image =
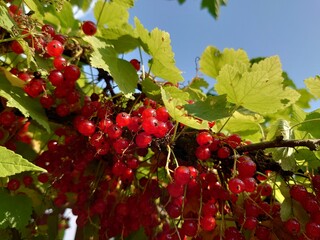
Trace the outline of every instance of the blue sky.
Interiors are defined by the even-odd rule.
[[[320,0],[310,0],[303,2],[299,0],[229,0],[228,5],[221,8],[220,17],[216,20],[205,10],[200,10],[200,1],[192,0],[187,0],[185,4],[179,5],[177,0],[137,0],[130,12],[130,18],[138,17],[145,27],[151,30],[157,27],[170,33],[177,65],[184,73],[185,80],[189,81],[195,74],[195,58],[199,56],[209,44],[222,49],[227,48],[244,49],[248,54],[250,58],[276,55],[280,57],[284,71],[286,71],[298,87],[304,87],[303,79],[320,74],[320,33],[319,20]],[[313,102],[313,109],[320,107],[319,102]],[[205,77],[209,81],[213,83],[212,79]]]

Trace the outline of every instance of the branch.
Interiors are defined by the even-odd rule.
[[[309,150],[313,151],[317,150],[320,145],[320,139],[316,139],[298,140],[286,140],[276,139],[272,141],[268,141],[257,143],[252,144],[239,147],[235,149],[240,152],[246,152],[258,150],[263,150],[269,148],[288,147],[292,147],[292,148],[300,146],[303,146],[309,148]]]

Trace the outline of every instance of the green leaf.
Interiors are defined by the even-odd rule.
[[[117,53],[126,53],[131,51],[135,49],[139,46],[139,42],[135,33],[132,26],[128,24],[124,24],[120,27],[111,28],[103,29],[101,31],[101,35],[103,39],[108,40],[107,42],[113,46]]]
[[[212,121],[223,118],[228,117],[231,115],[231,110],[227,105],[226,95],[221,95],[219,96],[209,96],[203,101],[199,101],[192,104],[186,105],[185,108],[188,112],[190,114],[198,118],[200,118],[208,121]]]
[[[188,115],[187,111],[180,107],[185,103],[186,96],[189,94],[185,93],[184,93],[180,90],[183,93],[177,94],[179,93],[179,89],[172,89],[175,87],[168,87],[164,88],[161,88],[161,91],[162,99],[166,108],[167,108],[168,112],[172,118],[176,121],[185,125],[186,126],[196,129],[209,129],[208,122],[204,120],[200,120]]]
[[[63,4],[63,8],[59,11],[53,6],[46,8],[45,18],[43,19],[48,22],[55,26],[57,30],[58,30],[62,33],[67,33],[70,37],[72,34],[70,33],[78,33],[80,25],[80,22],[74,18],[73,9],[72,11],[72,6],[69,2],[65,1]]]
[[[146,29],[144,27],[138,19],[139,18],[134,19],[136,30],[140,40],[140,43],[145,52],[149,54],[152,58],[150,61],[150,67],[153,74],[158,77],[175,84],[183,80],[182,73],[175,65],[174,54],[172,50],[170,36],[168,32],[162,31],[157,28],[154,29],[150,32]]]
[[[92,1],[90,0],[71,0],[70,3],[71,1],[71,5],[79,7],[82,11],[87,11],[89,8]]]
[[[22,172],[29,171],[40,171],[45,172],[46,170],[35,165],[30,162],[22,157],[21,155],[17,154],[10,150],[2,146],[0,146],[0,154],[1,158],[0,163],[0,177],[5,177],[17,174]]]
[[[288,171],[293,171],[297,170],[297,166],[294,153],[295,153],[294,148],[280,147],[278,148],[274,148],[267,151],[272,153],[272,157],[275,161],[279,162],[283,170]],[[291,140],[295,139],[294,136],[293,132],[288,121],[284,120],[281,119],[271,126],[267,137],[268,140],[273,140],[279,138],[283,139],[284,140]]]
[[[130,93],[135,91],[139,79],[136,71],[130,62],[118,58],[115,49],[109,45],[100,38],[87,36],[83,39],[88,42],[95,49],[91,55],[90,62],[93,67],[101,68],[110,73],[114,80],[118,85],[119,89],[124,93]]]
[[[1,5],[0,8],[0,26],[6,30],[10,33],[12,33],[12,29],[15,24],[14,23],[12,19],[11,20],[9,13],[8,15],[8,11],[7,8]]]
[[[130,93],[134,92],[137,87],[138,79],[139,81],[138,76],[136,71],[133,67],[131,63],[125,60],[121,59],[108,59],[109,61],[106,60],[109,64],[110,73],[112,76],[114,80],[118,85],[119,89],[124,93]],[[103,55],[103,49],[100,49],[100,50]]]
[[[202,55],[199,62],[200,68],[201,71],[207,75],[213,78],[217,78],[221,69],[226,65],[234,66],[235,65],[242,63],[246,71],[250,67],[250,62],[246,52],[240,49],[239,50],[229,49],[225,49],[221,53],[216,47],[212,46],[208,46],[202,54]]]
[[[298,92],[288,87],[284,88],[282,82],[283,79],[281,73],[281,65],[278,57],[270,57],[263,60],[258,63],[253,65],[251,72],[242,72],[243,69],[239,69],[238,66],[234,66],[226,65],[221,69],[217,78],[217,83],[215,86],[215,90],[220,94],[227,94],[228,100],[238,106],[242,106],[252,111],[263,114],[266,113],[272,113],[289,106],[298,100],[300,96]]]
[[[32,212],[32,202],[27,196],[19,194],[15,195],[10,195],[10,192],[0,191],[0,228],[4,229],[5,228],[15,228],[20,231],[24,229],[29,222]]]
[[[316,127],[320,122],[320,109],[315,110],[315,111],[308,113],[305,119],[298,128],[298,130],[304,131],[309,133],[315,138],[320,138],[320,128]]]
[[[121,1],[112,1],[108,2],[100,0],[98,0],[95,5],[94,10],[94,16],[97,21],[97,27],[103,29],[106,25],[110,28],[116,27],[128,22],[129,16],[128,7],[126,4],[122,4]]]
[[[25,95],[24,91],[20,88],[12,86],[4,76],[0,73],[0,78],[2,78],[0,82],[0,96],[4,97],[7,101],[7,106],[16,108],[20,110],[22,114],[26,117],[30,117],[36,121],[49,132],[51,131],[49,125],[47,117],[43,108],[40,103],[38,99],[34,99],[29,97]]]
[[[194,78],[193,78],[191,82],[188,86],[188,87],[196,89],[207,88],[209,87],[209,83],[205,80],[202,78],[196,77]]]
[[[319,167],[320,156],[320,152],[318,151],[311,151],[307,149],[298,149],[300,150],[296,152],[295,155],[296,160],[300,168],[305,169],[303,170],[316,169]]]
[[[226,5],[227,1],[228,0],[202,0],[201,6],[202,10],[203,8],[207,8],[210,14],[216,19],[218,18],[220,10],[220,6]]]
[[[310,107],[310,102],[311,100],[315,100],[316,99],[307,89],[301,88],[303,89],[297,89],[298,93],[299,91],[300,96],[299,100],[295,103],[300,107],[306,109],[310,108],[311,106]]]
[[[29,7],[28,8],[34,11],[33,17],[36,18],[43,18],[45,13],[45,11],[43,7],[43,4],[40,3],[39,0],[24,0],[25,4]]]
[[[142,92],[146,94],[147,96],[148,97],[155,100],[160,100],[161,98],[161,93],[159,85],[157,84],[151,79],[147,77],[148,78],[143,79],[142,83],[141,81],[142,88]]]
[[[307,221],[308,221],[309,217],[306,211],[301,207],[300,203],[299,203],[291,198],[286,198],[281,205],[280,214],[281,220],[284,222],[288,220],[289,218],[294,217],[298,219],[299,219],[300,223],[304,225]]]
[[[282,202],[281,206],[280,213],[281,220],[285,222],[286,221],[291,218],[293,214],[292,207],[293,207],[292,205],[296,203],[293,203],[292,199],[288,198],[287,198]],[[297,205],[296,207],[298,207]]]
[[[239,134],[242,138],[250,140],[254,142],[258,142],[264,137],[261,128],[260,124],[264,122],[264,118],[261,115],[253,113],[245,113],[238,111],[236,111],[228,121],[225,127],[225,129],[229,131],[230,132]]]
[[[309,90],[315,97],[320,98],[320,76],[315,76],[317,77],[311,77],[305,80],[304,81],[304,82],[306,86]]]

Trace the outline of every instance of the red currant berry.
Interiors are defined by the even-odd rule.
[[[196,140],[197,142],[200,146],[205,145],[210,145],[212,143],[213,139],[212,135],[208,132],[204,131],[205,132],[201,132],[197,135]]]
[[[53,65],[55,68],[55,69],[60,71],[64,69],[67,65],[67,62],[65,58],[61,56],[57,56],[59,57],[55,57],[53,61]]]
[[[133,59],[131,60],[130,61],[130,62],[132,65],[136,70],[137,71],[141,70],[140,69],[140,61],[136,60],[138,59]]]
[[[52,37],[56,36],[55,35],[55,30],[53,26],[48,24],[44,24],[46,25],[43,25],[41,29],[42,31],[43,32],[48,34]]]
[[[239,175],[240,178],[244,178],[251,177],[256,173],[256,165],[254,161],[250,160],[247,160],[243,161],[237,162],[237,168]]]
[[[317,238],[320,236],[320,225],[314,222],[309,221],[309,222],[306,223],[305,227],[305,231],[307,236],[312,239]]]
[[[241,179],[237,178],[233,178],[229,180],[228,185],[230,191],[235,194],[238,194],[244,191],[245,189],[245,185]]]
[[[69,65],[64,68],[64,72],[63,74],[66,81],[74,82],[80,78],[81,72],[79,68],[75,65]]]
[[[225,159],[229,157],[231,153],[230,154],[230,149],[228,147],[224,146],[224,147],[219,148],[217,152],[217,154],[218,158],[223,159]]]
[[[210,216],[205,216],[200,219],[200,225],[203,230],[208,231],[213,231],[211,230],[215,229],[216,225],[216,221],[214,217]]]
[[[82,29],[85,35],[89,35],[90,36],[94,35],[97,31],[97,27],[95,23],[91,21],[84,21],[82,25]]]
[[[54,97],[53,99],[52,95],[44,95],[42,96],[41,96],[40,100],[39,100],[42,106],[47,109],[51,108],[55,102]]]
[[[147,132],[142,132],[140,133],[136,136],[135,141],[136,145],[140,148],[147,148],[150,144],[152,141],[152,137],[151,135],[146,133]]]
[[[183,223],[181,228],[183,233],[187,236],[192,237],[196,235],[197,234],[198,226],[198,222],[195,220],[193,220],[185,219]]]
[[[20,185],[20,181],[17,179],[10,179],[7,185],[8,190],[13,191],[17,191],[15,190],[19,189]]]
[[[297,219],[293,218],[291,218],[285,222],[284,225],[284,226],[288,233],[290,233],[292,235],[298,235],[300,231],[300,223]]]
[[[306,198],[308,194],[307,190],[304,186],[300,185],[293,185],[290,189],[290,194],[293,199],[299,202],[301,202]]]
[[[156,109],[156,117],[159,121],[166,122],[168,121],[170,116],[166,108],[167,107],[160,107]]]
[[[30,186],[33,182],[33,180],[32,176],[28,175],[27,175],[23,177],[23,182],[26,187]]]
[[[24,52],[24,51],[20,43],[16,40],[15,40],[13,41],[12,41],[11,45],[11,49],[14,53],[19,54],[25,53]]]
[[[93,134],[95,131],[96,127],[94,123],[95,122],[93,122],[89,120],[85,119],[81,121],[80,121],[77,126],[77,130],[83,135],[85,136],[89,136]]]
[[[43,183],[47,183],[49,181],[49,177],[48,173],[42,173],[40,174],[39,174],[37,178],[39,182]]]
[[[195,154],[198,159],[203,161],[208,160],[211,156],[211,152],[209,148],[205,146],[200,146],[196,148]]]
[[[190,171],[188,167],[184,166],[180,166],[176,168],[174,172],[174,179],[176,183],[182,185],[187,184],[190,180]]]
[[[129,125],[130,123],[130,116],[129,114],[125,112],[120,112],[122,113],[117,114],[116,119],[116,124],[121,127],[124,127]]]
[[[63,51],[64,51],[64,47],[63,47],[62,43],[56,40],[52,40],[52,41],[48,43],[46,49],[47,49],[47,53],[51,56],[53,57],[57,57],[61,55],[62,55]]]

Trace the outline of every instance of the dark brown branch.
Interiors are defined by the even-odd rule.
[[[309,148],[309,150],[313,151],[317,150],[320,145],[320,139],[316,139],[298,140],[282,140],[276,139],[272,141],[267,141],[238,147],[236,150],[240,152],[247,152],[259,150],[263,150],[269,148],[289,147],[293,147],[292,148],[296,147],[301,146]]]

